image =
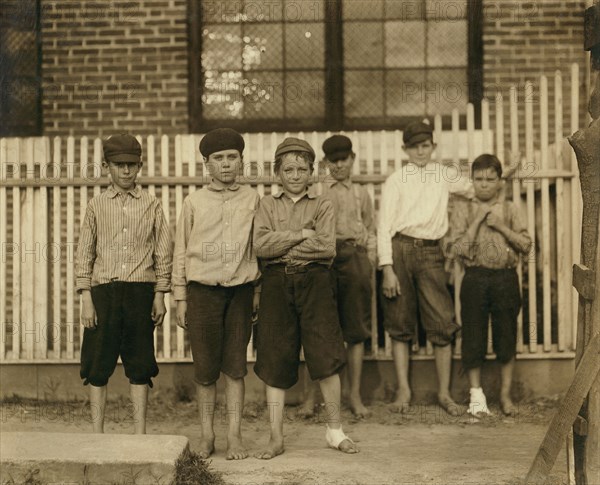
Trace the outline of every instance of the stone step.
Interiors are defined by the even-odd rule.
[[[188,440],[185,436],[165,435],[138,435],[70,433],[20,432],[2,432],[0,439],[0,484],[33,483],[75,485],[110,485],[114,484],[159,485],[169,485],[175,482],[175,462],[189,446]]]

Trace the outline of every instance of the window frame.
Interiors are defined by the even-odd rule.
[[[396,129],[423,117],[417,116],[406,116],[390,119],[389,117],[369,118],[367,122],[344,119],[344,76],[343,41],[342,0],[325,0],[325,78],[324,107],[325,116],[323,120],[309,119],[218,119],[204,120],[202,116],[203,110],[202,101],[203,77],[201,65],[202,45],[202,10],[197,0],[190,0],[188,3],[189,13],[189,126],[191,133],[201,133],[224,125],[245,132],[298,131],[385,130]],[[480,107],[483,96],[483,15],[482,0],[468,0],[467,5],[467,71],[469,103],[474,103],[476,128],[480,126]],[[451,123],[451,115],[443,115],[442,120],[443,128],[449,128]],[[466,115],[460,115],[461,128],[466,124]]]

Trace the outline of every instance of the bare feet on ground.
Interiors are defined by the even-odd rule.
[[[359,453],[359,450],[355,443],[353,442],[349,439],[344,439],[338,446],[339,451],[349,454]]]
[[[226,460],[239,460],[244,459],[248,457],[248,453],[242,442],[241,436],[237,435],[232,436],[228,436],[227,441],[227,447]]]
[[[399,389],[397,392],[397,396],[395,401],[390,404],[390,411],[397,413],[408,413],[410,410],[411,393],[410,389]]]
[[[505,415],[510,416],[515,416],[516,414],[516,408],[509,396],[502,396],[500,397],[501,409],[502,411]]]
[[[449,415],[454,416],[460,416],[460,409],[456,402],[451,398],[449,394],[438,394],[438,403]]]
[[[314,410],[315,406],[315,402],[311,399],[306,399],[301,405],[298,409],[297,412],[298,417],[306,419],[313,417],[315,413]]]
[[[203,437],[201,438],[199,447],[197,451],[201,458],[205,459],[209,457],[214,451],[214,443],[215,439],[214,434],[213,436]]]
[[[265,448],[255,453],[254,457],[261,459],[271,459],[283,453],[284,449],[283,437],[275,437],[271,436],[269,442]]]
[[[361,400],[360,396],[349,396],[349,406],[352,412],[356,418],[365,418],[371,415],[371,413],[364,405]]]

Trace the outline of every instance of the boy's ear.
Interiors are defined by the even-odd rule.
[[[203,157],[203,162],[206,163],[207,163],[208,159],[208,158],[203,156],[202,159]]]

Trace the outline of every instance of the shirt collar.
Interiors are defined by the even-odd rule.
[[[342,181],[335,180],[331,182],[330,181],[328,185],[330,189],[332,187],[335,185],[342,185],[349,189],[352,187],[352,182],[350,178],[347,179]]]
[[[220,187],[216,185],[215,185],[213,181],[211,181],[207,188],[212,191],[217,192],[222,192],[227,190],[234,191],[238,190],[241,186],[236,182],[235,182],[231,185],[227,187]]]
[[[301,198],[301,199],[305,197],[309,198],[310,199],[314,199],[318,196],[317,195],[310,192],[310,191],[306,191],[308,192],[305,192]],[[281,191],[276,194],[273,194],[273,198],[274,197],[278,199],[282,197],[285,193],[282,189]]]
[[[135,198],[140,198],[141,194],[141,189],[140,185],[136,184],[133,188],[127,191],[127,195],[128,194]],[[121,192],[117,191],[112,184],[108,187],[107,192],[109,197],[112,198],[116,197],[118,195],[123,192]]]

